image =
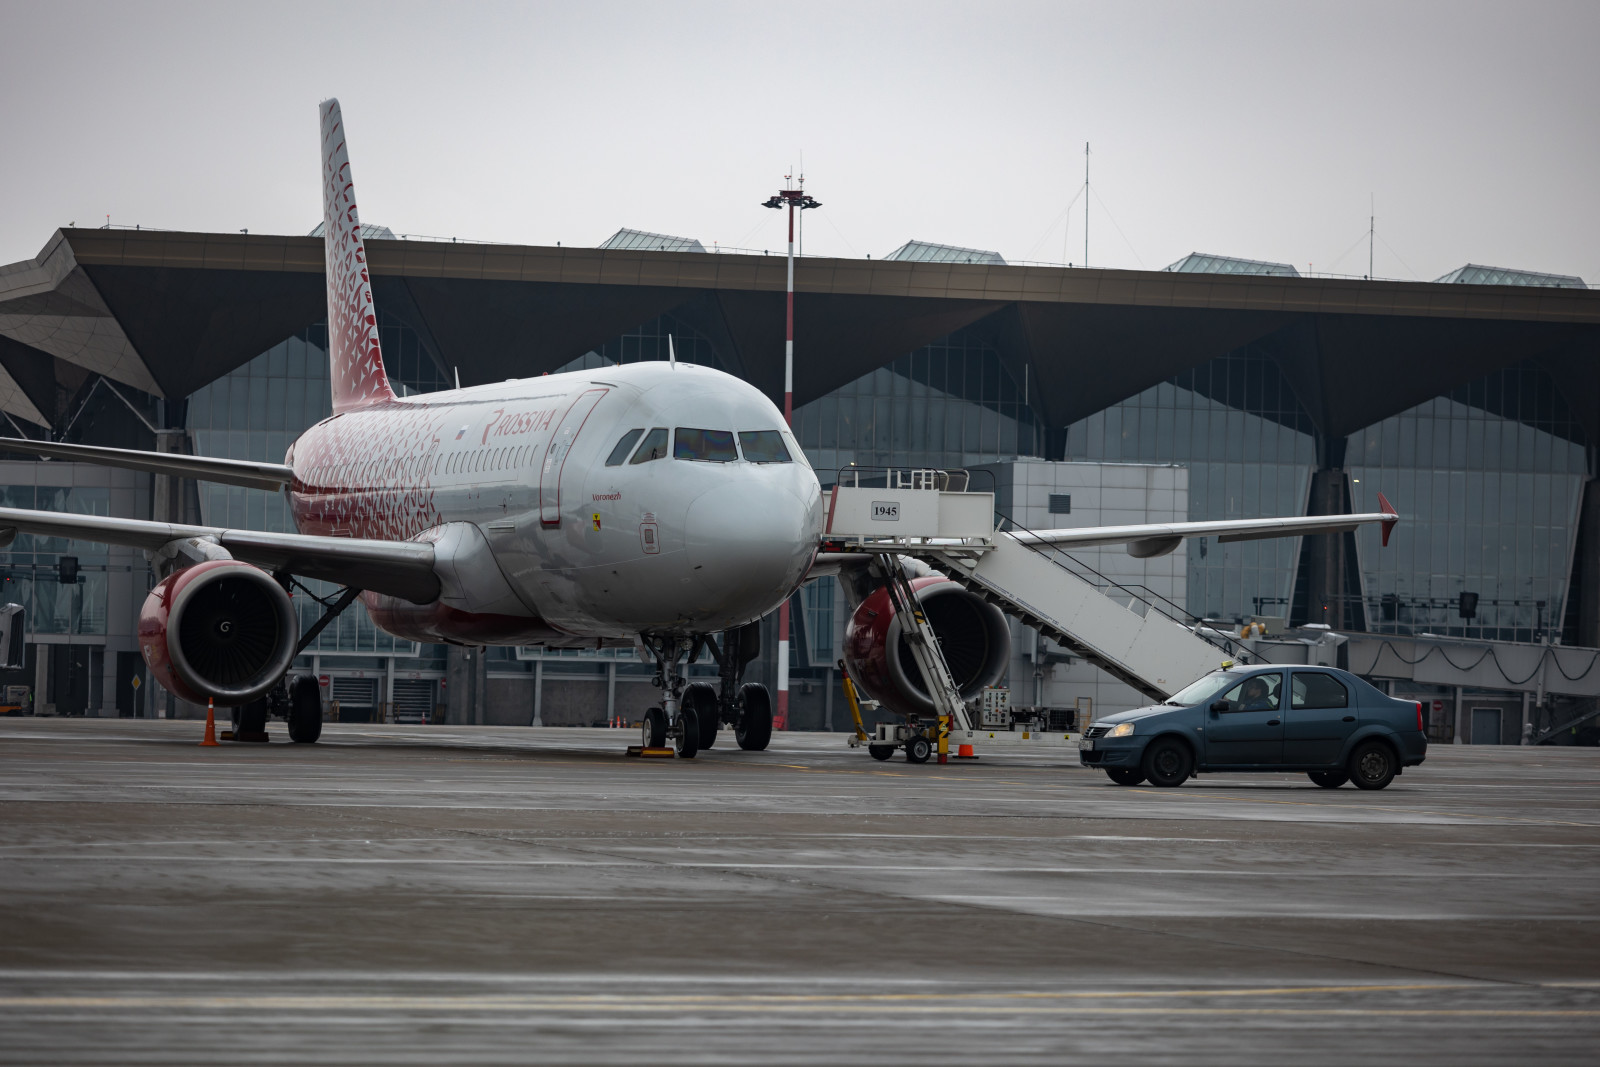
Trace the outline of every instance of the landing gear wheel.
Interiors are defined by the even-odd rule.
[[[872,758],[878,761],[886,761],[892,757],[895,751],[895,746],[882,744],[869,744],[868,751]]]
[[[1147,747],[1140,766],[1141,774],[1155,787],[1174,787],[1182,785],[1191,775],[1193,770],[1193,756],[1187,745],[1173,737],[1163,737],[1152,741]]]
[[[641,743],[646,748],[661,748],[666,746],[666,724],[664,715],[661,709],[657,707],[652,707],[646,710],[642,723],[642,736]]]
[[[907,761],[914,764],[922,764],[927,762],[932,753],[932,745],[925,737],[915,737],[906,743],[905,749]]]
[[[748,751],[763,751],[769,746],[772,730],[772,711],[770,695],[764,685],[749,683],[742,686],[740,692],[741,711],[735,730],[736,738],[741,749]]]
[[[292,677],[288,686],[289,706],[287,717],[289,738],[292,742],[306,744],[314,743],[319,739],[323,722],[323,715],[317,679],[309,674]]]
[[[717,689],[709,683],[698,682],[687,685],[681,698],[684,708],[693,708],[699,724],[698,749],[707,751],[713,747],[718,733],[719,723],[719,703]]]
[[[677,728],[675,742],[679,758],[691,759],[695,757],[699,748],[700,731],[698,717],[694,710],[686,705],[679,712],[676,723]]]
[[[1111,781],[1120,786],[1137,786],[1145,781],[1145,775],[1137,769],[1129,768],[1106,768],[1105,771]]]
[[[1379,741],[1368,741],[1357,747],[1351,756],[1348,765],[1350,778],[1358,788],[1366,790],[1381,790],[1391,782],[1398,770],[1395,754],[1387,745]]]
[[[1343,772],[1333,772],[1308,772],[1308,776],[1312,782],[1321,787],[1331,789],[1335,789],[1340,787],[1350,780],[1349,775]]]

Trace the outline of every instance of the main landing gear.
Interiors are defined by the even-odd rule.
[[[652,684],[662,690],[660,705],[647,710],[642,723],[642,743],[645,748],[665,748],[670,740],[680,758],[692,758],[700,751],[714,747],[721,724],[733,725],[735,738],[741,750],[763,751],[770,742],[772,727],[772,702],[765,685],[741,682],[745,668],[760,652],[759,624],[753,623],[722,635],[720,645],[714,635],[678,636],[640,635],[644,646],[657,665]],[[688,682],[684,673],[687,664],[695,661],[702,650],[709,650],[719,667],[719,685],[702,681]]]

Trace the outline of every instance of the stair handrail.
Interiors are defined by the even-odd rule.
[[[1062,548],[1037,540],[1017,539],[1018,543],[1037,553],[1044,559],[1069,573],[1075,573],[1057,557],[1064,557],[1099,580],[1105,587],[1118,589],[1170,620],[1188,629],[1201,639],[1241,661],[1252,657],[1248,649],[1214,627],[1204,626],[1205,619],[1192,613],[1169,598],[1143,585],[1127,585],[1110,578]],[[996,509],[995,514],[1000,521],[995,525],[998,532],[1004,524],[1015,531],[1039,536],[1039,531],[1032,530],[1017,522],[1010,516]],[[1147,596],[1141,596],[1136,590],[1143,590]],[[1082,574],[1074,574],[1082,580]]]

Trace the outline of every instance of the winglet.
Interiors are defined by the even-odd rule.
[[[1378,494],[1379,511],[1382,513],[1393,517],[1381,522],[1382,547],[1387,547],[1391,533],[1398,521],[1398,512],[1380,490]]]

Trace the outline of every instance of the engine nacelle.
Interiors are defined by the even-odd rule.
[[[290,667],[298,640],[298,620],[288,593],[263,569],[234,560],[207,560],[171,574],[152,589],[141,610],[139,632],[141,651],[157,682],[178,696],[201,705],[212,699],[219,706],[239,706],[263,697]]]
[[[963,700],[973,699],[1003,676],[1010,656],[1010,631],[1002,611],[948,579],[935,576],[914,579],[911,584],[939,641]],[[886,587],[879,587],[860,602],[846,627],[844,659],[852,678],[874,699],[890,710],[926,716],[934,715],[934,706],[903,634],[902,621],[897,617]]]

